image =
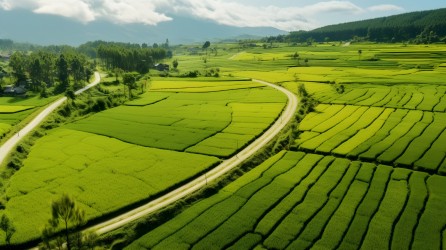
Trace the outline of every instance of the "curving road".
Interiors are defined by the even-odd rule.
[[[284,93],[288,98],[288,102],[286,107],[279,118],[276,121],[265,133],[236,155],[231,158],[224,161],[219,165],[211,170],[188,183],[174,190],[167,194],[144,205],[114,218],[86,229],[85,231],[92,231],[101,234],[112,231],[126,224],[167,206],[207,185],[207,183],[212,181],[220,177],[236,167],[263,147],[275,137],[294,117],[297,107],[298,101],[296,96],[289,91],[279,86],[260,80],[252,80],[269,86],[270,86]]]
[[[17,143],[31,131],[35,128],[53,111],[61,105],[66,101],[67,97],[62,97],[52,103],[34,118],[34,119],[18,132],[14,135],[2,145],[0,147],[0,165],[4,161],[7,156]],[[77,95],[92,87],[96,85],[100,82],[100,74],[97,72],[95,72],[95,80],[81,89],[76,91],[75,94]]]

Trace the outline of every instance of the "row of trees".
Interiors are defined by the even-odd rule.
[[[94,72],[94,64],[89,61],[86,56],[75,51],[69,51],[60,53],[56,53],[43,50],[29,54],[21,52],[16,52],[11,56],[9,64],[12,70],[12,75],[16,80],[17,83],[26,83],[31,90],[40,91],[50,87],[55,86],[56,92],[64,92],[70,85],[70,79],[72,79],[75,86],[80,86],[91,77]]]
[[[152,66],[157,62],[167,57],[167,53],[164,48],[132,47],[128,47],[122,46],[115,44],[100,44],[97,50],[97,56],[102,62],[106,69],[111,70],[115,68],[119,68],[125,71],[135,71],[141,73],[147,73]]]

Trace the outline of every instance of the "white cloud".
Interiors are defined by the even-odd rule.
[[[243,27],[253,27],[266,26],[275,27],[284,30],[311,29],[317,26],[317,22],[312,20],[316,15],[324,13],[338,13],[357,14],[363,12],[363,9],[347,1],[332,1],[320,2],[315,4],[302,7],[277,7],[272,5],[268,6],[250,6],[228,1],[218,0],[177,0],[177,5],[173,8],[176,12],[185,13],[190,13],[194,16],[204,19],[213,20],[221,24]]]
[[[66,17],[75,19],[82,22],[87,23],[95,20],[95,13],[91,10],[90,6],[87,2],[75,0],[60,0],[56,1],[37,1],[39,6],[32,11],[40,14],[47,14],[58,15]]]
[[[256,6],[243,4],[234,0],[56,0],[52,1],[44,0],[0,0],[0,8],[8,10],[19,8],[28,9],[36,13],[59,15],[74,19],[86,23],[99,19],[103,19],[118,23],[140,23],[150,25],[155,25],[161,22],[172,20],[169,14],[190,15],[196,18],[211,20],[221,24],[242,27],[254,27],[265,26],[278,28],[284,30],[310,29],[319,26],[318,16],[325,15],[355,15],[365,12],[365,10],[349,1],[322,1],[306,6],[276,7],[272,2],[270,6]],[[390,6],[371,6],[370,10],[382,9]]]
[[[403,8],[399,6],[388,4],[385,4],[381,5],[377,5],[366,8],[371,11],[404,11],[404,8]]]
[[[173,20],[171,18],[162,13],[156,11],[158,5],[162,5],[161,1],[134,0],[102,0],[96,10],[99,14],[102,17],[117,23],[141,23],[149,25],[155,25],[160,22]]]

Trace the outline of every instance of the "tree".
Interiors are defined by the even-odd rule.
[[[30,77],[32,81],[33,85],[33,90],[37,90],[38,87],[40,87],[40,82],[44,79],[42,78],[43,74],[43,70],[39,58],[35,58],[31,63],[29,73],[30,73]]]
[[[115,76],[116,78],[116,82],[120,82],[118,80],[118,77],[122,75],[124,72],[121,68],[117,67],[115,68],[114,69]]]
[[[300,56],[296,51],[293,55],[293,59],[296,60],[297,58],[298,62],[298,65],[300,65]]]
[[[25,54],[20,52],[16,52],[10,57],[9,64],[13,71],[12,75],[16,78],[17,82],[20,82],[26,80],[26,72],[27,58]]]
[[[130,73],[125,73],[123,76],[123,84],[126,85],[127,85],[129,93],[129,99],[133,98],[132,97],[131,89],[134,89],[135,87],[136,82],[136,78],[134,74]]]
[[[9,245],[10,245],[10,241],[13,235],[16,231],[16,230],[12,222],[7,216],[6,214],[3,214],[0,220],[0,228],[5,234],[5,242]]]
[[[177,69],[178,65],[178,60],[176,59],[174,60],[173,60],[172,64],[175,70]]]
[[[211,44],[209,41],[207,41],[203,44],[202,49],[206,50],[206,54],[207,56],[207,51]]]
[[[84,64],[82,63],[80,58],[76,56],[77,57],[72,58],[71,62],[70,63],[71,69],[71,73],[73,77],[75,85],[79,85],[81,81],[85,79],[85,75],[86,71],[85,72]]]
[[[52,213],[52,217],[49,221],[49,227],[44,228],[44,232],[46,231],[51,233],[51,228],[55,229],[60,225],[58,224],[63,224],[64,230],[64,234],[68,250],[71,250],[72,244],[70,237],[70,227],[78,227],[84,223],[85,212],[79,208],[75,202],[71,197],[64,193],[58,200],[53,201],[51,209]]]
[[[306,57],[304,61],[306,65],[307,67],[308,65],[309,59],[307,58]]]
[[[76,97],[74,90],[70,87],[66,90],[65,95],[67,98],[72,100],[73,103]]]
[[[60,89],[62,92],[66,90],[69,84],[69,79],[68,64],[63,54],[62,53],[56,63],[58,77],[61,85],[60,88]]]

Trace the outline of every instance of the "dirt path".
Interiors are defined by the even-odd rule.
[[[286,107],[279,118],[276,121],[266,132],[251,144],[236,155],[231,158],[224,161],[219,165],[206,173],[198,177],[192,181],[176,189],[165,195],[142,206],[114,218],[89,228],[85,231],[93,231],[99,234],[110,232],[128,223],[147,215],[172,203],[194,192],[207,185],[208,182],[211,182],[225,174],[236,167],[263,147],[275,137],[294,117],[297,107],[298,101],[295,95],[289,91],[279,86],[259,80],[253,80],[277,89],[285,94],[288,98],[288,102]]]
[[[66,101],[67,97],[62,97],[52,103],[40,113],[29,123],[25,127],[15,134],[2,145],[0,147],[0,165],[2,163],[17,143],[31,131],[35,128],[52,112]],[[95,77],[94,81],[83,88],[75,92],[76,96],[77,95],[92,87],[96,85],[100,82],[100,74],[97,72],[95,72]]]

